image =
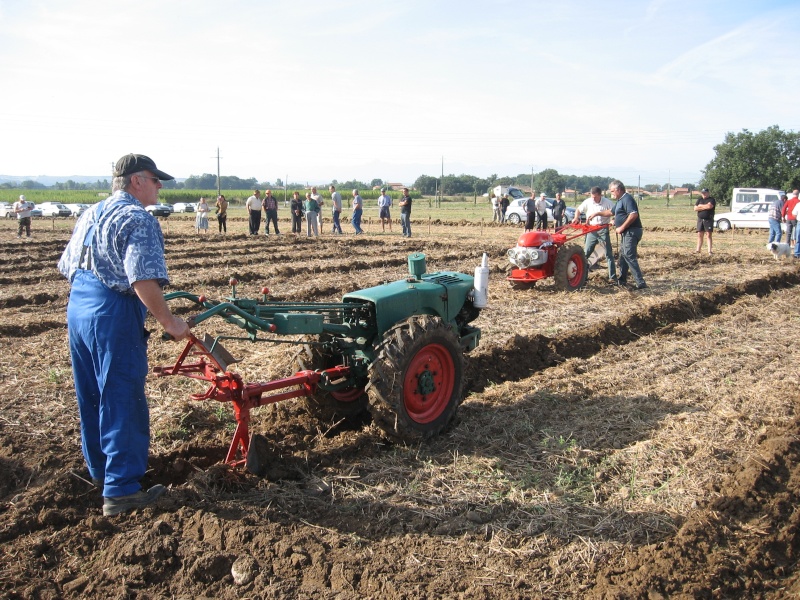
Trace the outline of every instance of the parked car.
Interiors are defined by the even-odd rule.
[[[526,217],[525,208],[528,198],[524,198],[516,199],[511,202],[506,212],[506,219],[513,224],[517,224],[525,221]],[[552,223],[554,221],[552,212],[552,208],[555,202],[555,198],[546,198],[546,208],[548,223]],[[574,207],[567,206],[565,210],[565,223],[571,222],[574,218],[576,210]],[[585,215],[581,215],[581,222],[585,222]]]
[[[193,203],[189,203],[179,202],[174,205],[173,208],[174,212],[179,213],[186,213],[195,212],[195,206]]]
[[[71,211],[65,204],[57,202],[42,202],[38,208],[42,211],[42,216],[49,217],[68,217],[72,215]]]
[[[144,208],[153,215],[158,217],[160,216],[167,217],[172,214],[173,210],[172,206],[168,204],[162,204],[158,203],[160,204],[151,205]]]
[[[66,204],[65,206],[71,211],[71,215],[76,218],[83,214],[90,206],[89,204],[75,203],[77,204]]]
[[[770,203],[764,202],[755,202],[747,205],[743,208],[735,211],[718,214],[714,216],[714,225],[720,231],[728,231],[731,227],[756,228],[760,228],[769,229],[768,214]]]

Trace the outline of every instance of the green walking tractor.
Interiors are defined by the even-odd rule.
[[[220,302],[182,291],[165,294],[166,300],[188,299],[205,310],[189,320],[192,326],[217,316],[247,332],[245,336],[232,338],[300,345],[294,361],[297,372],[288,378],[262,383],[244,383],[240,375],[228,369],[236,361],[220,343],[220,338],[191,336],[174,366],[154,368],[160,376],[180,375],[208,382],[205,392],[190,395],[193,400],[213,400],[232,403],[237,425],[225,462],[234,466],[244,464],[251,471],[260,475],[265,467],[248,430],[251,409],[292,398],[305,398],[308,409],[321,418],[350,417],[368,410],[377,426],[389,437],[409,441],[428,438],[441,432],[453,419],[464,394],[464,354],[478,346],[481,330],[471,325],[488,302],[488,260],[486,254],[473,276],[455,272],[426,273],[425,254],[410,254],[408,278],[346,294],[339,303],[271,301],[265,287],[259,300],[236,296],[237,280],[231,279],[232,295]]]

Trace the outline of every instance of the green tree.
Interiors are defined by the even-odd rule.
[[[564,190],[564,178],[554,169],[546,169],[534,176],[534,188],[539,192],[543,192],[548,196],[553,196],[558,192]]]
[[[745,129],[740,133],[727,132],[724,142],[714,147],[715,157],[706,165],[701,182],[701,187],[708,187],[712,196],[725,203],[730,202],[733,187],[763,187],[790,190],[800,187],[800,134],[796,132],[783,131],[776,124],[755,134]]]
[[[30,180],[25,180],[21,182],[19,187],[26,189],[44,189],[48,187],[43,184],[36,181]]]
[[[185,180],[184,185],[185,189],[199,189],[201,190],[216,189],[217,186],[216,175],[205,173],[199,176],[192,175]]]
[[[420,175],[413,184],[413,188],[425,195],[432,195],[436,192],[438,180],[434,177],[427,175]]]
[[[377,186],[382,186],[383,184],[383,180],[378,178],[373,178],[370,183],[370,187],[373,188]]]
[[[372,189],[363,182],[354,179],[352,180],[346,181],[340,184],[342,189],[347,190],[357,189],[361,191],[369,189]]]

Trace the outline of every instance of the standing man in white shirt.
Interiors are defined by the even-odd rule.
[[[536,230],[547,231],[548,227],[547,216],[547,206],[545,193],[541,192],[539,199],[535,202],[536,216]]]
[[[576,210],[572,223],[576,225],[580,224],[581,215],[585,213],[587,225],[609,225],[612,214],[613,204],[610,199],[601,196],[601,187],[595,186],[591,188],[590,197],[584,200]],[[618,283],[613,251],[608,227],[587,234],[584,249],[587,258],[591,255],[599,241],[603,242],[605,249],[609,280],[610,285],[617,285]]]
[[[33,203],[27,201],[24,195],[20,195],[18,201],[13,204],[13,209],[16,214],[18,222],[18,233],[17,237],[20,239],[24,228],[26,231],[26,235],[29,239],[31,236],[31,216],[34,205]]]
[[[387,222],[391,233],[392,228],[390,212],[390,208],[392,205],[392,198],[387,192],[386,188],[381,188],[381,194],[378,199],[379,215],[382,226],[382,230],[384,233]]]
[[[317,216],[318,220],[318,228],[320,233],[322,233],[322,208],[324,205],[324,201],[322,195],[318,193],[316,186],[312,186],[311,191],[311,198],[317,202],[318,208]]]
[[[261,217],[262,203],[259,189],[255,189],[253,194],[246,201],[245,205],[249,215],[249,235],[258,235],[260,227]]]

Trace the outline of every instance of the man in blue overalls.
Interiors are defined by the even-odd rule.
[[[77,222],[73,235],[58,264],[59,270],[71,283],[67,314],[68,334],[80,420],[83,452],[92,480],[103,485],[103,515],[114,515],[151,504],[167,491],[161,484],[144,491],[139,483],[147,468],[150,437],[149,411],[145,394],[145,379],[148,369],[146,350],[149,333],[144,328],[145,315],[148,310],[174,339],[183,339],[190,333],[187,323],[171,314],[161,289],[168,284],[163,235],[157,220],[144,207],[156,204],[162,180],[172,180],[171,176],[157,169],[155,163],[145,155],[127,154],[116,163],[111,196],[87,210]]]

